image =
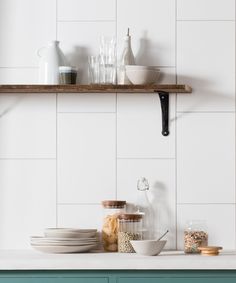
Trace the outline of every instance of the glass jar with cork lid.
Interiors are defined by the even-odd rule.
[[[191,220],[186,223],[186,226],[184,232],[184,252],[187,253],[200,253],[199,247],[206,246],[208,245],[208,235],[205,221],[203,220]]]
[[[135,240],[141,240],[142,238],[142,215],[140,214],[120,214],[118,217],[118,252],[125,253],[133,253],[135,252],[130,242],[130,241]]]
[[[118,216],[121,214],[125,213],[126,201],[114,200],[106,200],[102,202],[102,203],[104,210],[104,215],[102,231],[102,237],[103,247],[105,251],[112,252],[117,252],[118,250]]]

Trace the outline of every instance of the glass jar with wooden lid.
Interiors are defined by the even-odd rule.
[[[102,237],[103,247],[105,251],[112,252],[117,252],[118,250],[118,216],[121,214],[125,213],[126,201],[114,200],[106,200],[102,202],[102,203],[104,210],[104,217],[102,231]]]
[[[140,214],[120,214],[118,217],[118,224],[119,222],[118,229],[118,252],[125,253],[131,253],[135,252],[130,242],[132,240],[141,240],[142,238],[142,215]]]

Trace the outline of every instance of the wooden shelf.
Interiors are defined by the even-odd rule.
[[[191,93],[192,89],[187,85],[164,84],[162,85],[0,85],[0,93],[151,93],[156,92],[177,93]]]
[[[187,85],[165,84],[160,85],[0,85],[0,93],[63,93],[124,93],[156,93],[159,95],[162,113],[162,136],[169,136],[169,93],[191,93],[192,91],[191,87]]]

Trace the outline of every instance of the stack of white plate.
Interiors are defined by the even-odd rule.
[[[31,236],[31,246],[37,250],[48,253],[75,253],[86,252],[96,248],[98,246],[99,242],[97,235],[97,229],[79,229],[57,228],[49,228],[44,230],[44,237],[36,236]]]

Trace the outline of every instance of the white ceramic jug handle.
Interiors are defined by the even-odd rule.
[[[37,50],[37,56],[41,58],[42,56],[41,51],[46,48],[45,46],[40,48]]]

